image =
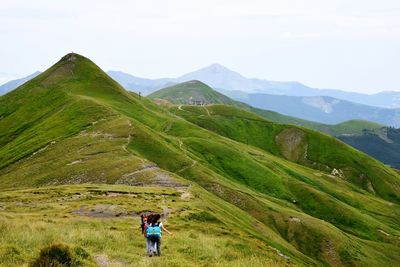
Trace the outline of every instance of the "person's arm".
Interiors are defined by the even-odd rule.
[[[162,229],[170,235],[173,235],[171,231],[170,233],[162,224],[161,228],[162,226]]]

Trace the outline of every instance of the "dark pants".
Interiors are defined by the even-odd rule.
[[[155,252],[156,251],[157,251],[157,255],[160,256],[161,256],[161,237],[150,237],[151,246],[151,250]]]

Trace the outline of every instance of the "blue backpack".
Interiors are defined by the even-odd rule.
[[[147,225],[146,230],[146,237],[161,237],[161,228],[158,223],[157,225]]]

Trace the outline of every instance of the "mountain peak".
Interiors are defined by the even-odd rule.
[[[163,99],[175,104],[190,104],[194,101],[202,101],[202,103],[215,104],[221,104],[234,105],[235,101],[232,100],[224,95],[221,94],[214,90],[206,84],[198,80],[190,80],[172,86],[161,89],[149,95],[148,97],[154,99]]]
[[[209,72],[215,74],[221,74],[234,73],[238,75],[240,75],[239,74],[222,65],[218,63],[213,63],[215,64],[212,64],[199,70],[200,72],[201,70],[204,71]]]
[[[76,62],[80,60],[86,60],[84,59],[89,60],[83,56],[76,53],[71,52],[71,53],[66,54],[60,61],[63,62]]]
[[[208,66],[200,69],[196,71],[188,73],[182,76],[177,79],[178,82],[182,82],[192,80],[198,80],[210,85],[215,88],[224,88],[227,83],[237,83],[238,81],[242,83],[246,78],[241,75],[240,74],[229,69],[224,66],[217,63]]]
[[[69,53],[64,56],[56,63],[44,72],[32,80],[36,83],[48,88],[55,87],[64,90],[68,90],[68,92],[75,92],[81,94],[97,94],[100,92],[106,94],[124,94],[123,88],[111,78],[92,61],[84,56],[74,53]]]
[[[191,80],[181,83],[182,84],[197,86],[201,86],[205,87],[204,86],[209,88],[211,89],[208,85],[198,80]]]
[[[206,69],[219,70],[229,70],[228,68],[218,63],[213,63],[215,64],[212,64],[207,67],[205,67]]]

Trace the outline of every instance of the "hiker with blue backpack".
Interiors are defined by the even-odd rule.
[[[147,217],[147,223],[145,227],[147,251],[147,253],[151,258],[154,254],[155,255],[161,256],[161,245],[162,231],[164,231],[171,235],[173,234],[170,232],[165,228],[160,220],[161,219],[161,215],[159,214],[155,214],[155,215]]]

